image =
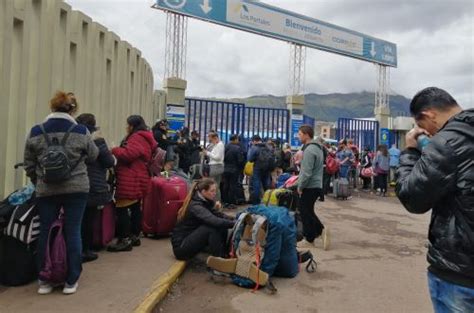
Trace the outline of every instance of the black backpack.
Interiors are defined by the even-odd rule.
[[[275,167],[279,168],[283,168],[283,161],[284,157],[283,152],[281,149],[277,148],[276,150],[275,148]]]
[[[272,171],[275,169],[276,165],[276,160],[274,152],[266,145],[260,148],[257,159],[258,168],[264,171]]]
[[[56,137],[51,141],[50,138],[46,132],[42,123],[40,127],[47,144],[46,152],[39,161],[40,168],[42,169],[42,178],[45,183],[51,183],[55,184],[63,182],[71,178],[71,173],[79,163],[82,158],[82,156],[74,166],[71,165],[65,146],[71,132],[76,127],[75,123],[69,128],[60,143]]]

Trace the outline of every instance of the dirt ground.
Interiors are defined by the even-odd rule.
[[[347,201],[337,201],[329,198],[324,202],[317,202],[316,211],[325,225],[331,230],[332,240],[332,248],[328,251],[321,250],[321,241],[313,251],[317,258],[318,266],[316,273],[310,274],[303,271],[294,279],[275,279],[274,283],[278,291],[276,295],[271,295],[261,291],[253,293],[249,290],[240,288],[227,281],[216,282],[210,278],[203,263],[198,261],[192,262],[181,279],[173,288],[169,296],[156,308],[154,312],[230,312],[273,312],[337,313],[341,312],[364,313],[370,312],[401,313],[417,313],[432,312],[427,288],[425,247],[429,218],[429,214],[420,216],[408,214],[395,198],[381,198],[365,194],[355,194],[353,198]]]

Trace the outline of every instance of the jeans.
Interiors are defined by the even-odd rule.
[[[474,289],[461,286],[450,283],[439,278],[430,272],[428,272],[428,281],[431,299],[432,301],[435,313],[461,313],[474,312]]]
[[[348,178],[348,177],[350,166],[340,166],[339,174],[339,178]]]
[[[117,233],[117,237],[120,239],[129,238],[131,234],[136,235],[134,236],[139,236],[141,232],[141,227],[142,219],[141,206],[140,201],[128,207],[116,208],[117,222],[117,228],[116,226]]]
[[[227,237],[227,229],[220,229],[205,225],[201,225],[185,238],[181,244],[180,247],[173,249],[175,255],[178,260],[188,260],[192,258],[200,252],[207,250],[212,256],[221,257],[225,257],[225,248]]]
[[[300,213],[303,226],[303,234],[307,241],[312,242],[321,235],[324,228],[324,226],[317,216],[314,207],[316,200],[320,197],[322,193],[322,189],[316,188],[304,189],[301,196],[300,201]]]
[[[64,235],[66,243],[67,253],[67,260],[68,270],[66,283],[70,285],[75,284],[78,280],[82,271],[82,251],[81,228],[82,220],[88,197],[88,193],[77,193],[73,194],[68,194],[45,197],[39,197],[37,201],[37,206],[39,213],[41,226],[40,227],[40,234],[38,244],[38,263],[39,269],[43,269],[47,241],[48,241],[49,230],[52,224],[58,217],[61,207],[64,211]]]
[[[271,182],[271,176],[269,172],[264,172],[258,169],[254,169],[253,175],[252,175],[250,183],[252,186],[252,193],[250,199],[252,204],[256,205],[260,203],[261,197],[261,193],[262,187],[264,191],[265,191],[270,188]]]

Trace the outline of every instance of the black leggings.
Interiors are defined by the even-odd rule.
[[[301,218],[303,225],[303,234],[307,241],[312,242],[318,237],[322,234],[324,227],[322,223],[317,216],[315,212],[314,206],[316,201],[323,193],[322,189],[317,188],[313,189],[304,189],[300,199],[300,212]]]
[[[134,236],[139,236],[141,232],[141,227],[142,219],[141,206],[140,201],[128,207],[116,208],[117,222],[117,228],[116,226],[117,233],[117,237],[120,239],[129,238],[131,234],[136,235]]]
[[[380,188],[382,193],[386,193],[387,189],[387,182],[388,174],[379,174],[375,177],[376,183],[376,189]]]
[[[220,229],[205,225],[201,225],[184,239],[180,246],[173,249],[175,256],[179,260],[188,260],[192,258],[200,252],[207,252],[213,256],[220,257],[225,257],[225,249],[227,237],[227,229]]]
[[[86,252],[90,251],[93,241],[94,223],[96,216],[98,212],[97,206],[87,206],[84,212],[84,216],[83,216],[81,233],[82,237],[82,241],[83,251]]]

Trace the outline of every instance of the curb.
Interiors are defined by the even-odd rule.
[[[186,268],[186,262],[182,261],[177,261],[172,265],[166,273],[159,277],[157,281],[153,284],[149,292],[142,301],[137,307],[134,311],[134,313],[152,313],[157,304],[166,296],[169,290]]]

